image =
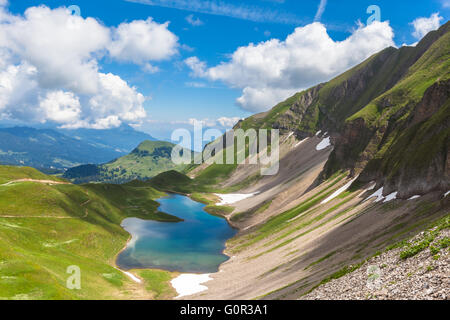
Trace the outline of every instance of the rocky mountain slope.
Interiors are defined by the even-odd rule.
[[[293,132],[299,140],[313,136],[317,131],[328,132],[335,147],[323,173],[325,179],[338,170],[351,170],[353,175],[361,173],[359,182],[377,181],[377,186],[385,186],[384,190],[385,195],[397,190],[402,198],[439,189],[441,191],[450,189],[449,166],[446,162],[448,149],[449,116],[450,38],[450,22],[438,30],[430,33],[415,47],[388,48],[370,58],[366,61],[329,82],[297,94],[265,114],[260,114],[245,120],[238,124],[238,128],[271,128],[280,129],[283,133]]]
[[[333,80],[297,94],[264,113],[253,116],[238,123],[236,128],[249,129],[280,129],[280,170],[276,176],[260,176],[258,165],[200,165],[189,172],[191,187],[203,180],[210,190],[254,194],[250,198],[230,204],[226,218],[241,231],[227,245],[227,252],[232,258],[221,266],[221,272],[212,275],[213,280],[206,284],[210,290],[193,297],[204,299],[297,299],[331,276],[339,277],[348,273],[374,254],[425,229],[429,224],[449,214],[450,164],[448,155],[450,128],[449,90],[450,66],[450,22],[430,33],[415,47],[388,48]]]
[[[385,252],[377,254],[361,265],[354,271],[334,280],[330,277],[329,281],[310,293],[300,299],[311,300],[325,299],[330,300],[362,300],[366,299],[379,300],[395,299],[408,300],[448,300],[450,292],[450,254],[448,249],[450,242],[449,217],[439,221],[438,225],[418,235],[409,241],[403,242],[391,247]]]

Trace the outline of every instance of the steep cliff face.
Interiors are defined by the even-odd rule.
[[[392,129],[392,143],[386,142],[384,148],[386,152],[379,152],[380,156],[372,158],[361,174],[361,181],[376,180],[380,186],[384,186],[385,192],[389,193],[399,191],[398,197],[404,198],[437,190],[445,191],[450,189],[449,143],[450,131],[450,81],[447,80],[433,84],[425,93],[422,99],[413,110],[405,122]]]
[[[361,173],[359,180],[363,182],[376,181],[379,188],[384,185],[384,195],[397,191],[399,197],[406,198],[417,194],[421,195],[436,190],[446,191],[449,189],[448,158],[450,121],[449,106],[450,93],[449,89],[450,67],[450,32],[442,33],[443,30],[448,30],[448,24],[423,40],[430,43],[429,39],[441,34],[430,46],[428,50],[410,67],[405,75],[395,86],[372,101],[364,108],[346,120],[344,127],[335,142],[335,149],[327,165],[326,174],[338,168],[351,168]]]
[[[320,130],[329,133],[334,149],[322,173],[322,178],[328,178],[339,170],[350,170],[354,174],[360,174],[359,182],[376,181],[379,186],[384,186],[384,193],[398,191],[401,197],[425,193],[438,189],[448,191],[448,162],[449,118],[448,111],[450,67],[450,22],[438,30],[430,33],[415,47],[388,48],[331,81],[297,94],[267,112],[253,116],[239,123],[238,128],[279,128],[282,133],[294,132],[298,139],[310,137]]]

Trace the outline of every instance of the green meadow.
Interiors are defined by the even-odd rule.
[[[175,275],[165,271],[151,270],[140,270],[135,273],[143,280],[142,284],[135,283],[126,275],[115,267],[115,257],[125,247],[130,235],[119,225],[127,216],[176,223],[178,218],[158,211],[159,204],[154,200],[165,195],[149,186],[141,187],[118,185],[95,184],[81,185],[64,184],[52,185],[36,182],[12,182],[21,179],[50,180],[63,181],[56,178],[47,176],[34,169],[0,166],[0,299],[122,299],[131,298],[153,299],[166,298],[176,295],[169,282]],[[66,283],[71,274],[66,273],[69,266],[79,266],[81,273],[81,289],[68,289]]]

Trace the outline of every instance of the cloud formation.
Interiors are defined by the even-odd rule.
[[[325,10],[327,4],[327,0],[320,0],[320,3],[317,12],[315,16],[314,21],[320,21],[321,18]]]
[[[160,24],[155,22],[151,17],[146,20],[139,20],[120,24],[113,32],[112,41],[108,48],[111,56],[119,61],[130,62],[143,65],[151,61],[160,61],[169,59],[177,53],[178,43],[178,37],[168,30],[169,23]]]
[[[30,122],[52,122],[62,127],[76,128],[80,127],[103,128],[118,126],[123,122],[138,122],[146,116],[143,104],[146,98],[117,75],[100,73],[99,62],[104,56],[118,61],[134,63],[147,68],[151,67],[150,62],[167,59],[177,53],[178,38],[168,30],[168,24],[158,24],[150,18],[145,21],[134,21],[122,24],[116,28],[108,28],[94,19],[71,15],[66,8],[51,9],[45,6],[27,8],[23,16],[10,14],[5,7],[0,7],[0,119],[19,120]]]
[[[423,17],[415,19],[411,24],[413,25],[414,29],[413,36],[419,40],[423,38],[425,35],[434,30],[436,30],[440,27],[442,19],[444,18],[439,15],[439,13],[434,13],[429,17]]]
[[[373,54],[389,46],[393,46],[394,33],[388,22],[375,22],[368,26],[361,26],[357,29],[346,39],[342,41],[334,41],[328,34],[326,28],[323,24],[317,22],[298,28],[283,41],[275,39],[238,48],[231,56],[230,60],[223,62],[216,66],[208,68],[205,62],[200,61],[197,57],[191,57],[185,60],[185,64],[191,69],[191,76],[205,78],[214,81],[221,81],[233,88],[242,89],[242,96],[237,99],[237,104],[246,110],[254,112],[266,111],[277,103],[298,91],[328,80],[363,61]]]
[[[186,20],[190,25],[195,26],[200,26],[204,24],[199,18],[195,18],[193,14],[186,16]]]
[[[200,125],[206,128],[229,129],[239,122],[243,118],[237,117],[221,117],[216,119],[206,118],[201,119],[195,118],[190,118],[187,120],[176,120],[172,121],[156,120],[147,120],[147,123],[156,124],[162,124],[171,127],[171,131],[174,128],[178,128],[188,126]]]
[[[127,0],[125,1],[152,6],[164,7],[206,14],[222,16],[257,22],[264,22],[288,24],[298,24],[302,22],[295,15],[274,10],[268,10],[260,7],[243,4],[238,5],[223,1],[213,0]],[[283,1],[274,1],[278,3]]]

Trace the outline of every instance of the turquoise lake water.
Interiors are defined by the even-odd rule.
[[[161,205],[159,210],[181,218],[184,222],[172,223],[150,221],[134,218],[128,218],[123,221],[122,226],[132,235],[132,239],[125,250],[118,257],[116,263],[122,269],[127,270],[135,268],[154,268],[187,273],[212,273],[217,271],[220,264],[229,259],[222,253],[225,247],[225,242],[236,234],[236,230],[230,227],[225,219],[208,214],[203,209],[206,205],[193,201],[187,197],[179,195],[171,195],[158,200]]]

